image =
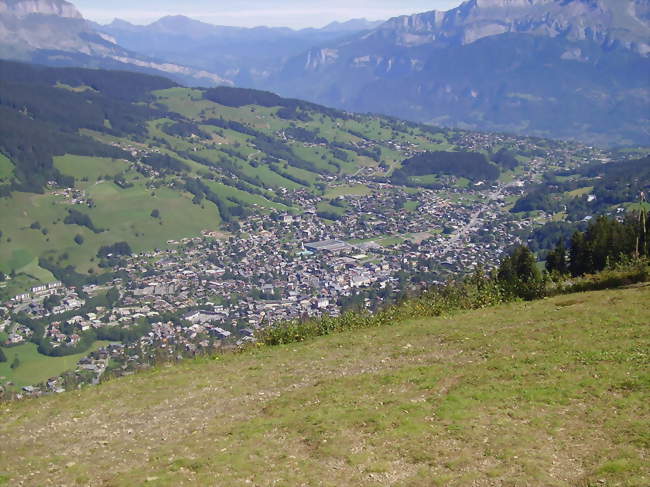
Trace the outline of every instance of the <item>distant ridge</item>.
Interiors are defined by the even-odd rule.
[[[417,121],[465,128],[561,138],[573,138],[597,144],[650,144],[650,21],[650,3],[645,0],[470,0],[447,12],[433,11],[390,19],[373,30],[314,47],[289,61],[280,73],[269,82],[270,88],[283,94],[358,112],[377,112]]]
[[[195,68],[216,73],[240,86],[266,89],[268,79],[278,72],[288,60],[313,47],[371,30],[384,22],[359,19],[342,22],[333,22],[321,29],[309,28],[296,30],[285,27],[272,27],[260,26],[251,28],[215,25],[180,15],[174,15],[161,18],[147,25],[136,25],[117,19],[106,25],[93,24],[95,29],[132,51],[141,53],[154,58],[180,64],[189,64]]]
[[[164,74],[184,83],[213,85],[230,83],[229,81],[211,72],[188,67],[180,63],[161,62],[133,52],[120,46],[113,37],[97,31],[94,24],[86,21],[74,5],[64,0],[0,0],[0,58],[27,61],[33,61],[58,66],[80,66],[130,69],[155,74]]]

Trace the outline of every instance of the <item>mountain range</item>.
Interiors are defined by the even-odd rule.
[[[334,22],[321,29],[305,29],[298,31],[286,28],[244,28],[216,26],[180,16],[165,17],[147,26],[138,26],[119,19],[105,26],[86,20],[72,3],[63,0],[0,0],[0,58],[38,63],[53,66],[68,66],[134,70],[154,74],[163,74],[183,84],[201,86],[229,85],[233,84],[248,85],[259,82],[281,68],[287,60],[314,46],[376,27],[382,23],[358,19],[342,23]]]
[[[80,66],[132,70],[155,74],[163,74],[183,83],[213,85],[227,82],[217,74],[179,64],[158,60],[136,53],[117,45],[113,39],[95,30],[72,4],[64,0],[0,0],[0,58],[34,62],[55,66]]]
[[[119,20],[103,26],[84,20],[74,6],[63,0],[0,0],[0,57],[58,66],[78,66],[136,70],[168,75],[178,82],[190,85],[228,84],[261,89],[350,111],[380,113],[418,122],[459,128],[581,140],[596,145],[649,145],[650,141],[650,1],[646,0],[470,0],[446,12],[433,11],[374,23],[361,19],[331,24],[321,29],[251,28],[216,26],[180,16],[166,17],[143,27]]]
[[[94,28],[103,35],[108,35],[120,45],[152,57],[178,63],[185,63],[197,68],[215,72],[238,85],[263,87],[269,77],[278,73],[288,60],[315,46],[334,41],[378,27],[384,22],[371,22],[364,19],[356,19],[340,23],[335,21],[321,29],[310,28],[299,30],[263,27],[249,28],[218,26],[194,20],[184,16],[168,16],[148,25],[135,25],[118,19],[107,25],[92,24]]]
[[[295,96],[354,111],[384,113],[417,121],[493,131],[504,131],[555,137],[572,137],[596,143],[649,143],[648,116],[650,112],[650,49],[649,2],[645,0],[471,0],[447,12],[435,11],[392,19],[373,31],[311,49],[289,61],[270,86],[284,95]]]

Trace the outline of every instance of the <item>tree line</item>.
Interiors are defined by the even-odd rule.
[[[562,275],[569,274],[576,277],[601,271],[606,268],[633,258],[650,256],[650,245],[647,232],[650,227],[650,219],[644,210],[639,213],[632,214],[622,221],[603,216],[597,218],[589,224],[586,230],[574,232],[567,244],[564,238],[560,239],[555,247],[547,256],[546,267],[549,272],[555,272]]]
[[[484,154],[472,152],[455,152],[436,151],[432,152],[423,152],[403,161],[401,169],[394,171],[393,180],[401,181],[412,176],[420,176],[434,174],[446,174],[476,180],[484,180],[493,181],[499,178],[500,172],[499,168],[494,164],[489,162]]]
[[[137,137],[146,135],[146,121],[162,117],[167,113],[136,102],[148,100],[151,96],[148,91],[176,86],[173,82],[164,79],[130,73],[91,70],[42,68],[15,63],[0,62],[0,149],[15,165],[15,179],[9,191],[42,192],[47,182],[54,181],[61,186],[70,186],[74,182],[60,174],[53,164],[52,157],[72,154],[127,159],[131,158],[127,152],[78,134],[82,128],[117,136],[131,135]],[[88,90],[76,92],[60,87],[57,82],[75,87],[84,86]],[[6,187],[1,193],[8,195]]]

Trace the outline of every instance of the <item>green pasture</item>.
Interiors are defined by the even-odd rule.
[[[13,347],[2,347],[8,361],[0,364],[0,384],[11,380],[17,388],[42,382],[52,377],[56,377],[69,370],[74,369],[78,361],[93,351],[109,344],[109,342],[96,341],[89,350],[83,353],[62,357],[50,357],[38,353],[36,344],[27,343]],[[12,370],[11,364],[17,356],[21,365]]]
[[[10,180],[13,175],[14,171],[14,166],[12,162],[7,157],[0,153],[0,181],[6,181]]]

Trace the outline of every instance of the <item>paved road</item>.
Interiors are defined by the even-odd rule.
[[[459,229],[451,235],[449,240],[442,251],[443,255],[451,250],[459,247],[459,244],[463,243],[465,237],[471,233],[475,228],[479,226],[479,223],[483,223],[479,216],[489,207],[491,202],[499,199],[502,195],[503,190],[506,186],[499,186],[496,190],[488,194],[486,203],[485,203],[471,215],[470,220],[466,225]]]

